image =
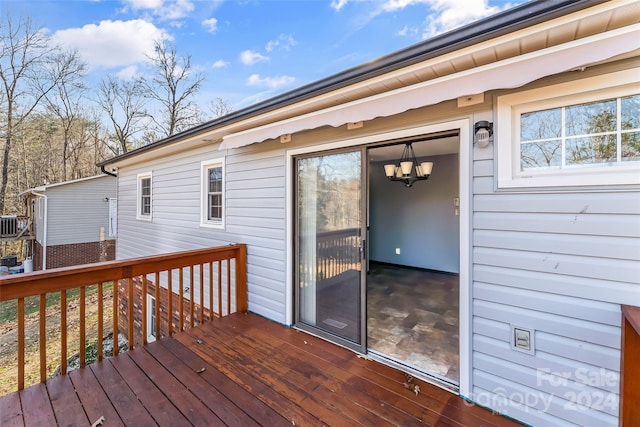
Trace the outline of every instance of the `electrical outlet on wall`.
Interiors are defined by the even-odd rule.
[[[400,248],[396,248],[395,251],[396,255],[400,255],[401,254],[401,250]]]

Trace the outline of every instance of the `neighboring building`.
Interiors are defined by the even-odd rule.
[[[115,259],[115,242],[117,230],[117,180],[113,177],[105,174],[71,181],[45,185],[28,190],[27,194],[32,204],[33,228],[35,236],[32,249],[34,269],[39,270],[111,260]]]
[[[246,242],[249,310],[281,323],[310,332],[444,386],[471,401],[532,425],[618,425],[621,304],[640,305],[640,1],[533,1],[255,105],[110,160],[101,165],[118,173],[118,259]],[[407,186],[385,178],[385,165],[397,163],[406,144],[411,144],[418,162],[433,162],[431,177]],[[421,164],[420,174],[431,167]]]

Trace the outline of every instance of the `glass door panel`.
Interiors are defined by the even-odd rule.
[[[358,151],[325,154],[296,159],[296,250],[297,325],[337,337],[362,348],[363,344],[364,283],[362,270],[363,226],[363,184],[362,152]]]

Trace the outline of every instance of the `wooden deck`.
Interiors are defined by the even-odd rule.
[[[0,397],[0,427],[62,425],[87,426],[104,417],[104,426],[188,425],[273,426],[351,426],[420,425],[443,426],[514,426],[519,424],[481,408],[468,405],[460,398],[448,392],[420,381],[413,381],[421,387],[418,395],[404,386],[407,377],[401,372],[358,356],[352,352],[299,331],[287,328],[252,314],[233,314],[128,352],[12,394]]]

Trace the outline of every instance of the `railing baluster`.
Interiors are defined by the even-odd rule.
[[[209,262],[209,313],[208,317],[210,322],[213,318],[213,308],[214,310],[213,301],[213,290],[214,292],[213,285],[213,262]]]
[[[103,360],[103,344],[102,344],[104,336],[103,325],[103,284],[101,281],[98,285],[98,311],[97,344],[97,358],[98,362]]]
[[[168,286],[167,287],[168,321],[168,336],[171,337],[173,333],[173,309],[172,302],[173,298],[172,281],[172,271],[170,268],[167,272],[167,282]]]
[[[199,321],[201,325],[204,321],[204,265],[200,263],[200,296]]]
[[[61,290],[60,295],[60,310],[61,316],[60,320],[61,336],[61,374],[64,375],[67,373],[67,312],[67,295],[66,290]]]
[[[227,311],[227,315],[232,313],[231,312],[231,258],[227,258]]]
[[[112,326],[113,352],[113,356],[117,356],[119,352],[118,321],[118,310],[119,312],[118,302],[119,286],[120,282],[117,278],[113,283],[112,294],[113,305],[112,308],[113,312],[112,319]]]
[[[39,339],[40,349],[40,378],[41,382],[46,382],[46,294],[40,294],[40,304],[39,308],[40,324],[40,329],[39,331],[40,335]]]
[[[134,346],[134,323],[133,319],[134,313],[134,288],[133,279],[131,276],[128,280],[128,346],[129,350],[132,350]]]
[[[194,326],[194,295],[195,297],[194,290],[194,267],[192,264],[189,268],[189,272],[190,276],[189,275],[190,295],[189,307],[190,315],[190,327],[193,328]]]
[[[222,262],[220,259],[218,262],[217,260],[218,272],[218,317],[222,317],[222,266]]]
[[[80,368],[84,367],[86,363],[86,327],[85,316],[86,290],[85,286],[80,286],[80,300],[79,304],[80,330],[79,344],[80,350]]]
[[[179,330],[182,331],[184,330],[184,280],[183,276],[184,272],[183,267],[180,267],[179,270],[179,322],[180,322],[179,326]]]
[[[148,311],[147,302],[148,284],[146,275],[142,275],[142,298],[141,305],[142,309],[141,316],[141,330],[143,345],[147,345],[147,333],[148,329],[147,320],[147,309]]]
[[[154,290],[155,300],[155,311],[154,313],[156,321],[155,322],[155,335],[156,339],[160,339],[161,336],[160,333],[161,320],[160,315],[160,302],[161,304],[160,295],[160,276],[159,272],[155,272],[155,286]]]
[[[18,390],[24,389],[24,376],[25,334],[24,304],[24,298],[18,298],[17,306],[18,308],[17,314],[18,330],[18,351],[17,360],[18,366]]]

